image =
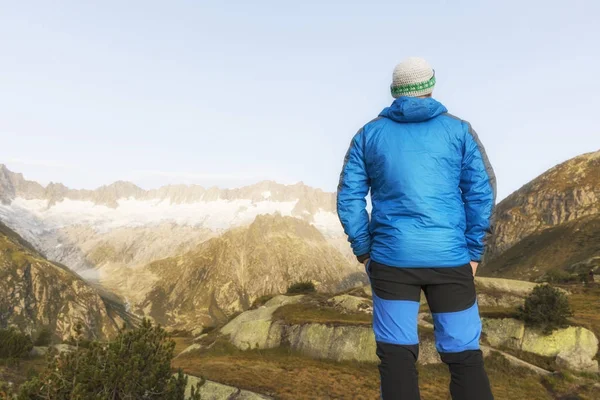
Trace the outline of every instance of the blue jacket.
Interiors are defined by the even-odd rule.
[[[368,123],[355,135],[345,158],[338,188],[337,201],[338,214],[356,256],[361,260],[369,255],[372,260],[385,265],[401,267],[454,267],[481,260],[484,249],[486,235],[491,232],[493,210],[495,203],[495,175],[481,143],[469,123],[450,115],[442,104],[431,98],[399,97],[390,107],[383,110],[378,118]],[[370,222],[365,198],[371,190],[372,211]]]

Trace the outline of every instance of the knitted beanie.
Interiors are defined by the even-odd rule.
[[[393,80],[391,86],[392,97],[397,98],[403,96],[408,96],[415,97],[428,95],[432,93],[436,82],[434,71],[426,60],[418,57],[410,57],[396,66],[393,73]]]

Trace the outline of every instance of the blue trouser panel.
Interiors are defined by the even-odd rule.
[[[425,293],[433,318],[436,347],[442,359],[449,367],[451,375],[450,391],[454,400],[489,400],[493,399],[479,346],[481,331],[481,323],[476,298],[473,276],[469,265],[453,268],[405,268],[389,267],[372,261],[368,271],[373,289],[373,326],[377,343],[377,353],[381,361],[380,367],[382,399],[387,400],[419,400],[418,376],[415,364],[418,357],[418,345],[417,322],[421,289]]]
[[[455,353],[468,350],[479,350],[479,343],[481,332],[481,322],[476,301],[472,306],[465,310],[455,312],[439,313],[433,313],[434,331],[437,351],[441,353]]]
[[[376,341],[386,343],[402,345],[415,345],[419,343],[417,328],[417,319],[420,305],[419,302],[403,300],[386,300],[380,298],[373,292],[373,325]]]

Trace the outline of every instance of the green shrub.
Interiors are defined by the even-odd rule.
[[[18,359],[27,356],[33,347],[32,339],[13,328],[0,330],[0,359]]]
[[[138,329],[120,333],[115,340],[107,343],[92,342],[88,349],[82,348],[70,353],[63,353],[50,359],[45,370],[21,386],[18,400],[37,400],[41,399],[68,400],[74,399],[83,400],[111,399],[118,400],[131,399],[184,400],[187,379],[180,370],[175,376],[170,369],[175,343],[167,338],[167,333],[159,326],[153,326],[151,322],[145,320]],[[199,400],[199,393],[194,393],[194,400]]]
[[[49,327],[43,327],[38,334],[34,342],[34,346],[49,346],[52,344],[53,334]]]
[[[562,328],[568,325],[568,320],[573,314],[566,295],[558,289],[546,284],[536,286],[530,295],[528,295],[523,306],[519,307],[519,315],[528,325],[541,328],[543,332],[548,334],[557,329]]]
[[[302,282],[298,282],[293,284],[289,286],[287,290],[287,294],[306,294],[315,292],[316,290],[314,283],[310,281],[304,281]]]

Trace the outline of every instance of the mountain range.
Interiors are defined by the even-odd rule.
[[[51,274],[52,289],[43,293],[58,293],[57,288],[82,287],[86,304],[95,304],[92,318],[79,316],[70,320],[86,320],[91,335],[106,335],[112,331],[109,317],[116,307],[126,320],[130,314],[151,317],[165,325],[180,329],[196,329],[218,325],[240,311],[246,310],[260,296],[284,292],[291,283],[310,280],[322,291],[331,292],[367,282],[362,268],[353,257],[335,212],[335,195],[300,184],[286,186],[268,181],[238,189],[203,188],[199,186],[173,185],[154,190],[144,190],[128,182],[119,182],[93,190],[73,190],[55,182],[43,187],[0,165],[0,219],[3,223],[4,240],[13,247],[2,252],[7,276],[13,276],[5,290],[16,293],[17,276],[22,280],[33,272]],[[498,205],[495,214],[495,228],[480,271],[481,275],[543,281],[552,270],[572,274],[600,270],[600,151],[580,156],[556,166],[512,194]],[[44,322],[28,311],[25,325],[29,330],[52,324],[58,336],[67,335],[74,323],[62,328],[63,314],[55,313]],[[4,298],[0,326],[17,323],[22,300]],[[38,304],[62,302],[61,298],[39,296]],[[15,263],[21,253],[27,255],[25,264]],[[78,309],[67,302],[63,307]],[[5,306],[14,311],[4,313]]]

